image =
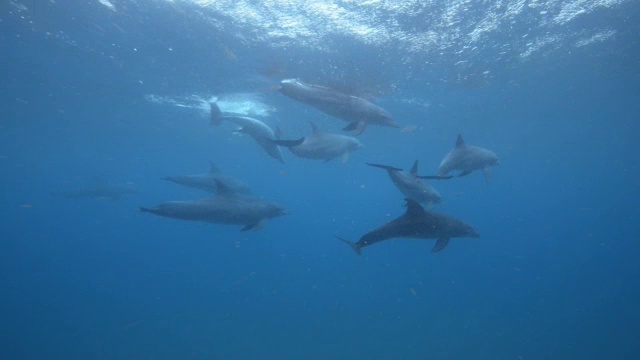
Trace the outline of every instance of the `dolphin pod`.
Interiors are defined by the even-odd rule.
[[[458,135],[455,145],[442,159],[436,175],[419,175],[417,159],[408,172],[394,166],[372,163],[366,165],[386,170],[391,181],[404,196],[407,208],[404,214],[364,234],[355,242],[336,236],[341,241],[347,244],[360,256],[364,247],[395,238],[434,239],[435,243],[431,251],[438,252],[446,248],[451,238],[479,238],[479,234],[472,226],[457,218],[429,210],[433,206],[442,202],[442,195],[424,180],[446,180],[467,175],[479,169],[488,181],[490,168],[498,164],[498,157],[493,151],[477,146],[466,144],[461,135]],[[287,214],[287,210],[278,204],[259,198],[239,195],[250,191],[246,184],[221,173],[212,163],[208,174],[167,176],[163,179],[183,186],[215,192],[213,197],[194,200],[164,202],[154,207],[140,207],[140,211],[175,219],[243,226],[241,231],[258,230],[270,219]],[[302,158],[329,161],[339,157],[345,163],[350,153],[364,147],[356,137],[326,132],[310,121],[311,132],[303,138],[295,140],[280,140],[279,129],[275,131],[263,122],[249,117],[223,114],[215,102],[210,104],[210,123],[216,126],[226,121],[238,126],[235,132],[248,134],[270,156],[284,163],[280,147],[286,147],[295,155]],[[318,85],[308,84],[298,80],[282,80],[278,90],[284,95],[349,123],[343,130],[352,131],[357,135],[362,133],[368,125],[399,127],[390,113],[367,100]],[[451,176],[456,170],[460,173]]]

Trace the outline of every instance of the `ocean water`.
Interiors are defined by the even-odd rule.
[[[640,5],[630,0],[381,1],[377,0],[252,1],[176,0],[21,1],[0,2],[0,170],[0,359],[637,359],[640,354],[640,244],[640,164],[638,142],[640,131]],[[209,126],[208,101],[217,100],[223,111],[258,118],[291,139],[308,134],[310,120],[329,132],[341,133],[346,123],[281,95],[275,87],[286,78],[296,78],[367,98],[392,113],[401,128],[371,126],[358,138],[365,146],[343,163],[338,159],[326,163],[298,158],[283,148],[284,165],[266,155],[249,137],[234,134],[232,125]],[[430,253],[434,240],[395,239],[366,247],[360,257],[334,236],[352,240],[405,212],[403,197],[383,171],[366,166],[369,161],[408,169],[418,159],[421,174],[434,174],[459,133],[471,144],[491,149],[501,158],[488,184],[478,172],[451,180],[430,182],[444,197],[433,209],[471,223],[482,237],[453,239],[440,253]],[[166,175],[206,173],[211,160],[225,173],[250,184],[254,195],[284,205],[291,214],[273,219],[259,231],[239,232],[240,226],[173,220],[138,211],[171,200],[199,199],[208,195],[161,180]],[[138,190],[116,200],[54,196],[103,184],[124,186]]]

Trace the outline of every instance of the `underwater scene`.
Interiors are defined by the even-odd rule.
[[[0,2],[0,215],[0,359],[506,359],[639,359],[640,351],[640,2],[631,0],[107,0],[8,0]]]

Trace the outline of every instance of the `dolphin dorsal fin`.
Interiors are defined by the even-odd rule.
[[[312,130],[313,135],[314,134],[321,134],[323,131],[313,122],[311,121],[309,122]]]
[[[455,146],[456,148],[463,147],[465,144],[464,140],[460,134],[459,134],[457,138]]]
[[[415,176],[416,174],[417,176],[418,168],[418,160],[415,160],[413,165],[410,171],[410,174]]]
[[[407,209],[406,213],[404,214],[407,216],[420,216],[426,213],[424,209],[419,203],[412,199],[406,198],[405,198]]]
[[[210,168],[209,173],[212,174],[219,173],[220,171],[216,165],[211,161],[209,161]]]
[[[216,195],[219,196],[236,196],[236,193],[228,186],[223,182],[218,179],[215,179],[216,189]]]

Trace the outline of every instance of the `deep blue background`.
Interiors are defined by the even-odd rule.
[[[342,47],[331,53],[305,48],[273,49],[266,45],[242,46],[231,34],[213,30],[186,4],[178,11],[168,2],[116,3],[119,13],[98,4],[24,2],[28,9],[20,12],[15,2],[1,5],[0,166],[0,357],[8,359],[173,359],[177,358],[236,359],[366,359],[632,359],[640,355],[639,206],[640,62],[637,3],[586,20],[613,22],[619,32],[613,39],[579,48],[561,49],[526,62],[492,62],[491,55],[474,60],[492,68],[493,80],[479,85],[454,83],[446,60],[406,67],[393,52],[345,39],[333,40]],[[343,124],[267,89],[285,75],[327,83],[345,79],[380,90],[376,102],[390,110],[401,124],[418,126],[412,133],[371,126],[360,138],[367,147],[353,154],[348,164],[305,161],[287,153],[284,166],[263,154],[249,139],[231,136],[227,127],[209,128],[204,112],[148,102],[146,95],[177,96],[254,92],[277,110],[269,120],[293,137],[308,131],[306,120],[312,119],[328,130],[337,131]],[[488,186],[479,174],[434,184],[446,201],[436,209],[466,220],[483,236],[479,239],[455,239],[443,253],[431,254],[432,241],[396,240],[366,248],[360,258],[333,237],[337,234],[351,240],[403,212],[402,197],[383,172],[363,165],[369,161],[407,168],[419,158],[422,173],[433,173],[460,131],[470,143],[493,149],[501,158]],[[175,221],[138,213],[137,208],[169,200],[195,198],[204,195],[159,180],[164,175],[205,172],[210,159],[226,172],[251,184],[255,193],[286,206],[292,214],[273,220],[260,232],[240,233],[237,227]],[[118,201],[52,198],[49,192],[88,185],[96,175],[117,183],[133,182],[140,192]],[[273,66],[283,70],[274,79],[258,75]],[[399,101],[413,97],[430,102],[428,108]]]

